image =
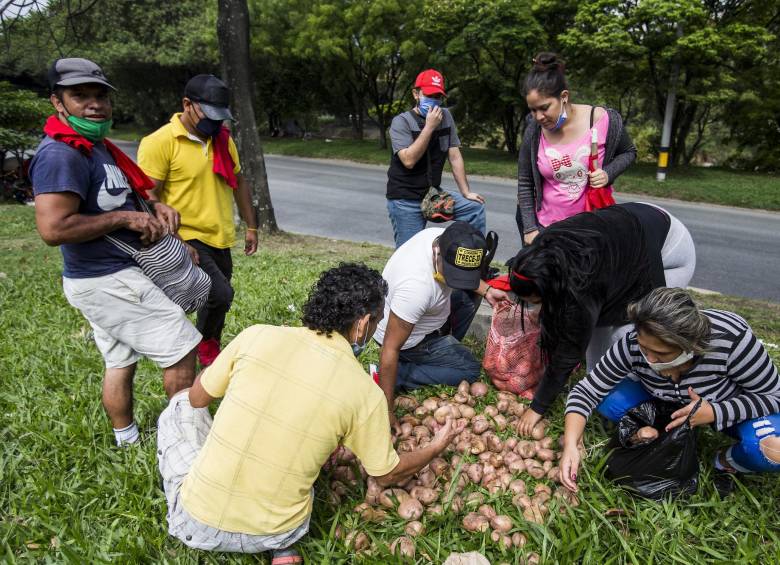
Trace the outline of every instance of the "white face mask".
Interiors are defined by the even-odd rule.
[[[693,352],[682,352],[678,357],[671,361],[667,362],[659,362],[653,363],[648,360],[643,351],[640,350],[641,354],[652,370],[658,373],[670,369],[680,366],[691,360],[694,356]]]

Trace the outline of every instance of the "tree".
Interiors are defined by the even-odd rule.
[[[574,26],[560,37],[581,72],[619,96],[628,92],[644,93],[648,113],[658,122],[662,121],[673,65],[679,65],[680,70],[670,153],[672,165],[690,163],[703,140],[708,127],[714,120],[723,118],[721,110],[729,100],[737,96],[745,63],[762,58],[772,37],[763,26],[747,17],[746,2],[730,0],[583,0],[579,5]],[[681,37],[677,32],[678,25],[683,29]]]
[[[271,200],[262,148],[256,126],[253,101],[250,53],[249,48],[249,12],[246,0],[218,0],[218,9],[217,30],[224,78],[231,92],[232,106],[236,120],[237,144],[241,157],[244,174],[251,186],[253,203],[258,217],[258,228],[265,233],[273,233],[278,231],[275,215]]]
[[[426,49],[413,24],[420,10],[415,2],[403,3],[398,0],[321,0],[314,2],[310,13],[301,19],[296,38],[296,49],[302,55],[316,61],[348,88],[344,94],[352,109],[354,129],[362,133],[362,121],[367,105],[371,106],[371,117],[379,128],[380,148],[387,148],[386,131],[393,116],[394,104],[411,86],[410,77],[422,62]]]

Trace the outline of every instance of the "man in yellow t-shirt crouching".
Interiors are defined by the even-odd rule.
[[[442,452],[463,427],[449,420],[428,446],[398,455],[392,446],[386,398],[356,359],[383,316],[387,284],[378,272],[360,264],[342,264],[323,273],[311,291],[302,313],[303,327],[251,326],[240,333],[196,380],[193,386],[173,397],[158,422],[158,456],[168,507],[169,533],[192,548],[250,553],[274,551],[273,564],[303,562],[294,545],[308,531],[313,502],[312,487],[324,463],[339,445],[350,449],[382,487],[404,482]],[[216,398],[223,398],[213,422],[207,407]]]

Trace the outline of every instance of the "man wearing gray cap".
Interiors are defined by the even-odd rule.
[[[174,209],[159,203],[153,205],[154,216],[137,209],[138,198],[144,198],[154,185],[133,162],[105,137],[111,126],[112,106],[109,94],[113,88],[97,64],[82,58],[57,59],[49,71],[52,104],[56,113],[49,118],[44,128],[45,137],[41,142],[29,168],[35,196],[36,223],[42,238],[47,244],[60,246],[64,261],[63,290],[70,304],[80,310],[92,327],[95,341],[104,359],[106,368],[103,384],[103,404],[113,426],[117,445],[133,443],[139,439],[139,430],[133,418],[132,384],[138,359],[143,355],[162,367],[164,388],[169,397],[193,383],[195,348],[201,337],[180,307],[173,303],[140,269],[129,255],[103,237],[109,235],[137,249],[178,228],[179,216]]]
[[[174,207],[181,215],[180,237],[190,246],[191,252],[201,267],[211,277],[212,283],[208,301],[198,312],[196,325],[203,337],[198,347],[198,357],[202,366],[209,366],[219,353],[222,330],[233,299],[231,281],[233,265],[230,249],[235,243],[235,229],[233,215],[233,202],[247,225],[244,250],[246,255],[253,255],[257,248],[257,222],[248,185],[241,174],[237,149],[223,121],[231,119],[228,87],[214,75],[201,74],[192,78],[184,88],[183,111],[173,115],[169,122],[142,140],[138,152],[138,164],[156,184],[151,197]]]

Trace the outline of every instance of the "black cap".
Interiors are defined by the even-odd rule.
[[[214,120],[232,120],[233,117],[229,109],[229,90],[225,83],[215,76],[208,74],[195,75],[196,76],[189,80],[185,87],[184,96],[195,102],[197,102],[207,118]]]
[[[486,241],[482,234],[467,222],[457,221],[449,225],[438,239],[438,244],[443,260],[443,275],[449,287],[464,290],[473,290],[479,287],[481,275],[481,267],[486,251]]]
[[[83,58],[62,58],[54,61],[48,72],[48,79],[51,90],[58,86],[72,86],[82,84],[99,84],[107,87],[116,90],[108,81],[102,70],[97,64],[90,60]]]

